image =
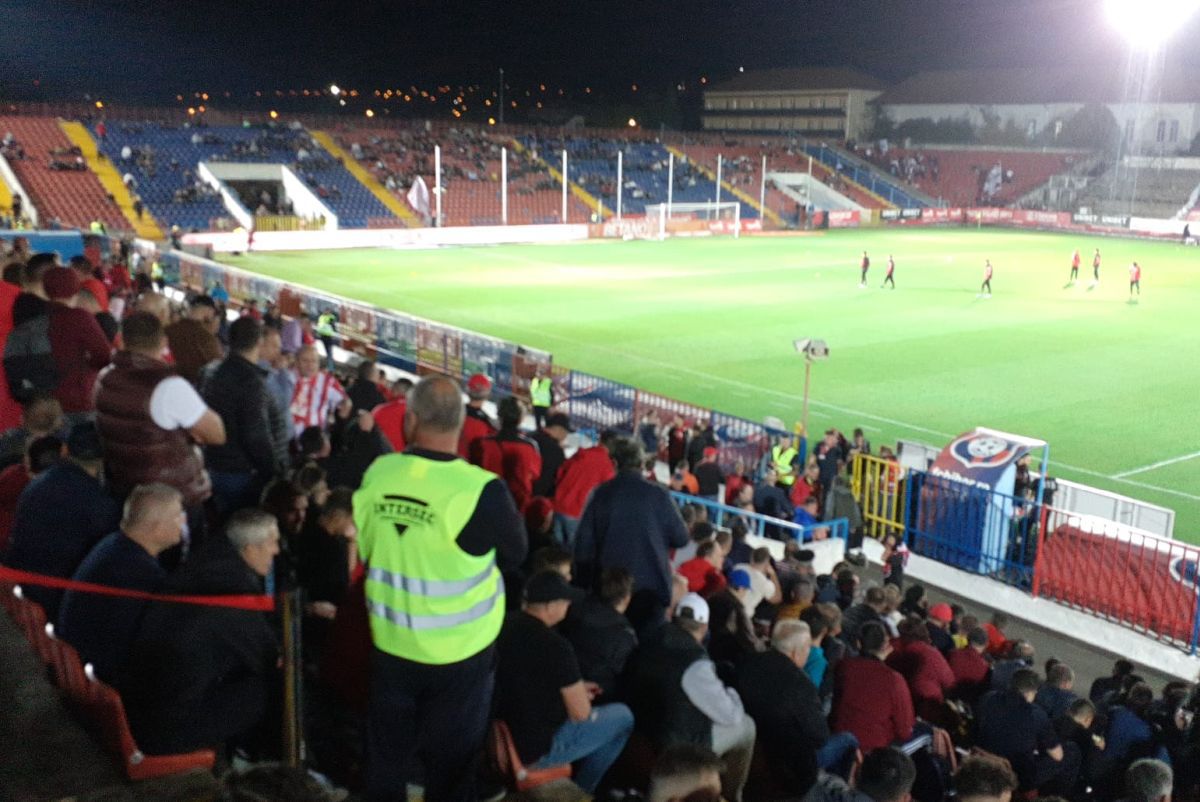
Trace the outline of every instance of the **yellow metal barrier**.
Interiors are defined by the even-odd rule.
[[[864,524],[864,534],[881,541],[887,534],[899,534],[903,531],[904,509],[904,488],[902,480],[902,469],[898,462],[872,455],[856,454],[852,466],[852,490],[861,507]]]

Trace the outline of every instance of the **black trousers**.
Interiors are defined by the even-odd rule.
[[[372,656],[371,686],[367,739],[367,798],[373,802],[407,801],[406,783],[422,779],[407,774],[415,756],[424,768],[424,799],[428,802],[473,802],[477,799],[476,786],[492,703],[495,661],[494,647],[490,647],[464,661],[446,665],[428,665],[399,658],[375,649]]]
[[[545,421],[551,407],[543,406],[538,406],[534,405],[532,408],[532,413],[534,417],[536,427],[540,430],[545,425]]]

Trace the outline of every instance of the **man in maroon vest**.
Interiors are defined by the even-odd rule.
[[[197,445],[219,445],[225,442],[225,427],[220,417],[206,405],[195,389],[170,366],[160,359],[166,340],[162,322],[152,314],[136,311],[122,322],[124,349],[116,353],[112,364],[98,379],[96,396],[97,424],[103,445],[106,477],[112,492],[123,499],[136,485],[159,482],[178,489],[192,528],[202,519],[198,514],[212,487]]]

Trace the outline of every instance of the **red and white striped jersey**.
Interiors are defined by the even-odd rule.
[[[307,426],[317,426],[326,429],[330,412],[347,396],[340,383],[334,375],[325,371],[320,371],[313,377],[305,378],[296,373],[296,382],[290,408],[295,436],[299,436]]]

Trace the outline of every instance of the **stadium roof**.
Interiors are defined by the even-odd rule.
[[[788,68],[751,71],[740,74],[711,88],[710,92],[796,91],[817,91],[857,89],[879,91],[885,89],[885,85],[876,79],[857,70],[846,68]]]
[[[1049,68],[1031,67],[996,69],[930,71],[921,72],[887,90],[876,101],[885,105],[910,104],[1038,104],[1062,102],[1120,102],[1135,96],[1127,91],[1122,58],[1119,63],[1102,67],[1074,66]],[[1152,90],[1148,97],[1163,102],[1200,102],[1200,75],[1169,67],[1163,76],[1161,96]]]

